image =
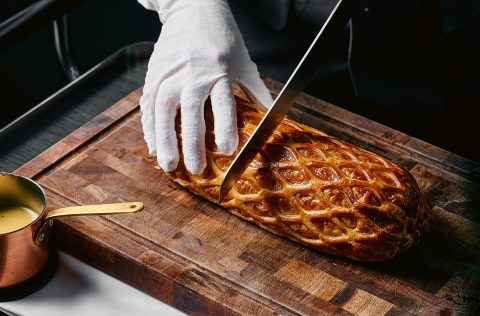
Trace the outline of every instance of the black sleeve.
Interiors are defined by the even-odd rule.
[[[460,27],[465,25],[469,20],[480,16],[480,0],[441,0],[441,10],[442,28],[445,33],[450,33],[454,31]]]
[[[240,5],[246,9],[252,12],[262,20],[269,25],[275,29],[279,30],[284,28],[286,24],[289,11],[290,5],[293,0],[229,0],[230,2],[234,2]]]

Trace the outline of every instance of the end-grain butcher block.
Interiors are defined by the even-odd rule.
[[[59,249],[189,314],[202,315],[322,315],[334,314],[366,316],[389,315],[480,315],[480,165],[454,154],[305,94],[300,95],[290,113],[297,120],[380,155],[367,154],[364,150],[287,120],[256,162],[268,164],[262,168],[256,165],[247,170],[241,185],[236,187],[223,207],[208,202],[176,184],[162,171],[154,168],[155,158],[147,160],[147,149],[143,139],[138,89],[15,172],[38,181],[47,193],[50,209],[74,205],[108,203],[138,200],[145,203],[145,210],[133,216],[119,215],[56,219],[52,240]],[[427,220],[419,207],[421,199],[414,181],[404,169],[414,176],[434,218],[430,233],[423,235],[419,243],[395,258],[377,263],[357,262],[317,251],[326,249],[342,255],[340,245],[351,239],[352,249],[342,252],[352,256],[377,244],[376,253],[383,252],[381,240],[393,249],[406,247]],[[181,169],[173,176],[213,201],[219,176],[232,159],[214,151],[209,111],[207,141],[209,165],[202,177],[193,177]],[[245,139],[262,114],[247,97],[238,94],[241,139]],[[300,242],[291,242],[241,220],[227,211],[228,205],[237,212]],[[291,207],[282,215],[278,206],[265,212],[264,207],[281,193]],[[275,95],[282,89],[282,84],[266,79],[267,85]],[[288,151],[286,158],[275,154],[279,143]],[[354,187],[367,188],[364,194]],[[395,167],[385,157],[404,168]],[[287,202],[278,198],[277,206]],[[308,135],[308,141],[297,135]],[[324,247],[311,245],[323,242]]]
[[[285,119],[221,204],[228,211],[269,231],[321,251],[362,261],[379,261],[391,258],[413,245],[428,228],[431,218],[428,205],[420,193],[417,183],[409,172],[384,158],[307,126]],[[214,122],[210,104],[206,103],[206,141],[207,167],[201,175],[193,175],[187,171],[181,159],[178,169],[168,174],[173,180],[193,193],[213,202],[218,200],[219,187],[226,171],[235,156],[251,135],[265,113],[264,109],[259,106],[236,86],[236,95],[240,144],[236,152],[230,156],[223,155],[215,145],[213,129]],[[181,143],[180,114],[177,114],[176,126],[180,153]]]

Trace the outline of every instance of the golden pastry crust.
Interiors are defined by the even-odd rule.
[[[230,212],[271,232],[324,252],[361,261],[379,261],[388,259],[413,245],[428,228],[431,221],[428,204],[421,195],[416,181],[406,170],[382,157],[333,137],[313,128],[285,119],[277,129],[262,152],[255,159],[221,205]],[[219,187],[223,176],[238,150],[231,157],[220,153],[214,142],[213,119],[210,105],[207,100],[205,112],[207,130],[206,134],[207,166],[202,175],[193,175],[186,170],[181,157],[178,168],[173,172],[167,174],[170,178],[193,193],[217,204]],[[243,146],[265,113],[253,100],[237,88],[236,95],[240,142],[239,149]],[[180,117],[178,113],[176,123],[179,145],[181,149]]]

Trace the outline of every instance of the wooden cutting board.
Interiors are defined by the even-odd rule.
[[[360,315],[407,314],[479,314],[480,297],[480,165],[304,94],[299,98],[292,116],[301,117],[301,121],[389,158],[410,170],[433,207],[435,222],[432,232],[410,251],[390,261],[373,264],[364,264],[323,254],[266,232],[193,195],[174,184],[159,170],[146,160],[146,147],[143,141],[138,103],[141,92],[140,88],[16,171],[37,181],[47,190],[49,208],[69,205],[124,201],[143,201],[146,207],[142,213],[126,215],[66,218],[55,223],[55,241],[60,249],[169,304],[190,314],[307,314],[314,315],[335,313]],[[267,79],[268,86],[276,93],[282,85]]]

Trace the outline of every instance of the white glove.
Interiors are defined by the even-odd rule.
[[[166,172],[173,171],[178,166],[179,157],[175,127],[175,117],[179,106],[181,110],[182,149],[185,165],[190,172],[197,174],[202,172],[206,166],[204,104],[210,94],[213,113],[215,121],[214,125],[215,141],[220,151],[230,156],[238,146],[238,138],[235,100],[232,92],[231,81],[237,81],[251,92],[263,106],[268,107],[273,101],[268,90],[260,78],[256,65],[251,61],[241,35],[226,0],[137,0],[148,9],[157,11],[163,24],[161,34],[150,59],[142,96],[140,100],[144,136],[151,155],[156,155],[160,167]]]

